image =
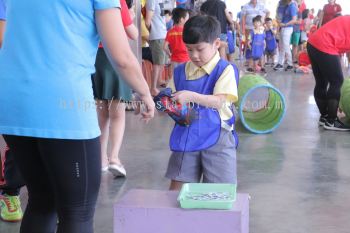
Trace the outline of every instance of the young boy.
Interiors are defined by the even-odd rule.
[[[266,43],[265,53],[266,57],[266,61],[268,64],[270,59],[272,60],[271,65],[274,66],[274,62],[276,53],[277,45],[276,38],[277,32],[276,28],[274,28],[272,19],[270,18],[266,18],[265,21],[266,28],[265,31],[266,39],[265,37]]]
[[[185,62],[189,61],[189,57],[188,54],[187,49],[182,39],[183,29],[184,24],[185,24],[189,17],[189,14],[187,10],[182,8],[175,8],[172,12],[174,24],[175,24],[167,33],[165,40],[165,42],[163,48],[164,50],[170,58],[171,62],[171,74],[173,74],[173,69],[178,65]]]
[[[264,67],[265,62],[264,60],[265,38],[265,34],[264,29],[262,26],[262,17],[259,15],[253,18],[253,20],[254,30],[251,30],[250,36],[248,38],[248,47],[249,51],[246,53],[250,52],[251,54],[249,61],[249,68],[246,70],[249,72],[256,72],[258,64],[262,65],[260,70],[262,73],[266,73],[266,71]]]
[[[188,50],[191,61],[180,65],[174,70],[174,77],[167,86],[173,90],[173,100],[181,104],[192,103],[193,108],[196,112],[196,119],[187,127],[176,124],[172,132],[170,140],[171,157],[169,161],[166,177],[171,179],[170,190],[179,190],[185,182],[200,182],[203,176],[203,182],[214,183],[236,183],[236,135],[234,129],[234,116],[231,105],[238,100],[234,68],[230,63],[220,58],[218,51],[220,44],[220,24],[214,17],[198,15],[193,17],[184,25],[183,40]]]

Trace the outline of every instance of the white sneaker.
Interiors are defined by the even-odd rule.
[[[125,168],[121,165],[115,164],[111,164],[110,166],[109,164],[108,170],[116,177],[126,177],[126,172]]]
[[[103,172],[107,172],[109,168],[108,166],[105,166],[101,168],[102,173]]]

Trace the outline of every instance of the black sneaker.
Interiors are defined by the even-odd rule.
[[[260,72],[263,74],[266,74],[267,73],[265,68],[261,68]]]
[[[285,69],[285,71],[293,70],[295,68],[292,66],[288,65]]]
[[[327,115],[321,115],[318,123],[319,126],[324,126],[327,120]]]
[[[273,68],[275,71],[279,70],[283,70],[283,66],[280,64],[278,64]]]
[[[347,126],[337,118],[332,122],[331,122],[328,120],[326,120],[326,121],[323,127],[325,128],[323,129],[338,131],[350,131],[350,127],[348,126]]]

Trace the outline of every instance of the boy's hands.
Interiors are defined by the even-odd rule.
[[[205,107],[219,109],[221,109],[227,98],[228,97],[224,94],[212,95],[208,95],[198,94],[200,93],[184,90],[183,91],[179,91],[173,94],[172,97],[173,100],[176,101],[181,104],[191,104],[195,103]]]
[[[181,104],[185,104],[191,102],[196,102],[195,100],[198,93],[190,91],[184,90],[183,91],[179,91],[174,93],[173,92],[172,99],[180,103]]]

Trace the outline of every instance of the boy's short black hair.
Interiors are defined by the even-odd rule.
[[[197,44],[203,42],[209,43],[213,43],[217,38],[219,38],[221,31],[221,27],[219,21],[215,18],[211,16],[205,15],[198,15],[191,18],[185,23],[183,33],[183,39],[184,43],[189,44]]]
[[[267,17],[266,19],[265,17],[265,22],[270,22],[271,21],[272,23],[272,18]]]
[[[180,22],[181,18],[185,18],[187,16],[188,12],[186,9],[182,8],[174,8],[172,12],[172,18],[174,22],[174,24],[178,24]]]
[[[258,15],[255,17],[254,17],[252,21],[254,22],[252,23],[257,22],[262,22],[262,16]]]
[[[172,14],[170,10],[164,10],[164,15],[165,15],[167,14],[171,16]]]

